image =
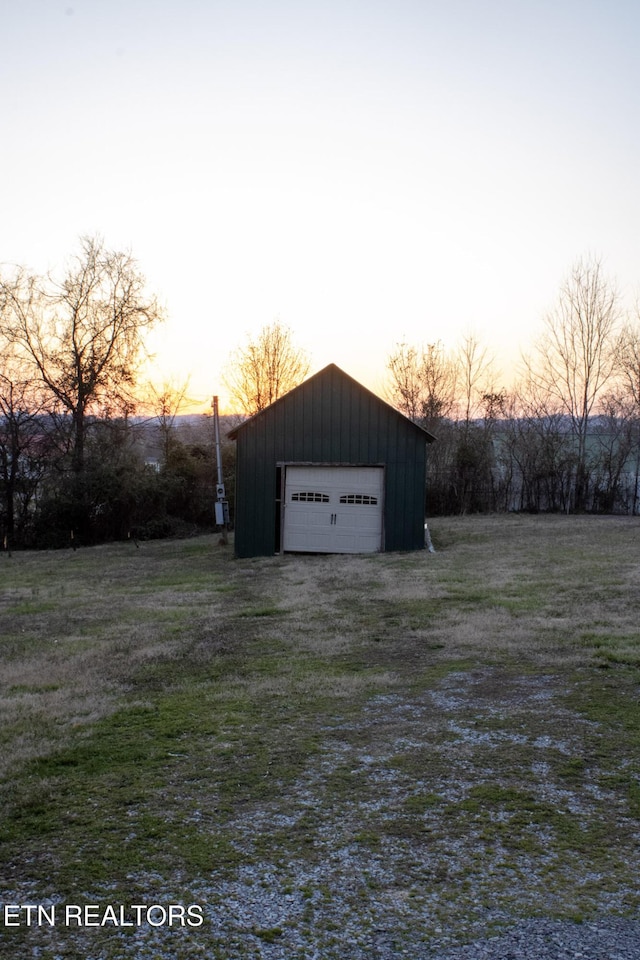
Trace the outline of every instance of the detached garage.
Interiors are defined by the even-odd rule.
[[[434,438],[332,364],[229,433],[237,443],[235,549],[239,557],[270,555],[279,552],[358,553],[424,549],[426,447]]]

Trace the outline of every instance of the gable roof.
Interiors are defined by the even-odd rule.
[[[256,422],[282,404],[297,393],[305,389],[315,381],[331,376],[338,376],[370,397],[377,403],[391,411],[396,416],[424,435],[425,441],[431,443],[436,439],[433,435],[400,412],[390,404],[383,400],[347,374],[335,364],[331,363],[259,412],[248,418],[228,433],[229,438],[235,440],[238,436],[247,426]]]

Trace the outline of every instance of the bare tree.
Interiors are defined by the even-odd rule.
[[[263,327],[257,337],[235,351],[232,355],[223,376],[223,380],[229,391],[231,402],[235,402],[246,415],[258,413],[304,380],[310,370],[310,362],[306,353],[294,344],[291,330],[276,320],[271,324]]]
[[[494,508],[496,493],[496,478],[494,474],[494,454],[492,437],[500,394],[495,386],[494,361],[489,352],[472,333],[466,333],[456,353],[457,401],[456,447],[452,483],[457,508],[462,513],[472,510]]]
[[[149,384],[146,393],[145,406],[157,424],[160,436],[165,468],[168,464],[175,430],[175,421],[181,410],[189,401],[187,394],[189,383],[189,377],[185,381],[177,384],[171,380],[164,381],[160,387]]]
[[[624,388],[640,414],[640,327],[634,327],[631,323],[627,323],[622,329],[616,345],[616,365],[621,377]]]
[[[10,280],[0,280],[0,295],[2,308],[2,333],[36,372],[38,377],[55,400],[71,416],[73,431],[72,463],[76,473],[82,473],[84,462],[88,414],[100,404],[126,404],[131,399],[142,354],[143,333],[160,319],[161,312],[155,299],[145,295],[145,282],[130,254],[107,251],[98,238],[82,238],[79,253],[71,261],[61,280],[33,276],[20,269]]]
[[[584,509],[588,489],[587,438],[589,419],[615,371],[615,335],[620,316],[619,296],[614,286],[604,275],[599,259],[587,258],[576,262],[561,288],[556,306],[545,318],[544,332],[536,345],[533,360],[529,362],[529,374],[542,390],[558,400],[570,420],[575,447],[574,509]]]
[[[395,351],[388,357],[387,368],[390,374],[390,382],[387,392],[392,403],[410,419],[431,430],[436,429],[439,421],[450,414],[454,406],[456,385],[456,369],[439,341],[423,347],[417,347],[402,343],[397,345]]]
[[[600,414],[590,432],[595,455],[595,469],[593,499],[595,508],[603,512],[614,512],[620,508],[636,513],[638,468],[635,472],[635,483],[629,483],[628,477],[634,444],[637,452],[637,416],[635,408],[627,393],[618,389],[609,392],[603,397],[600,406]]]
[[[534,379],[527,377],[515,389],[514,408],[506,427],[511,454],[516,465],[520,483],[520,492],[516,507],[530,511],[551,510],[569,511],[571,486],[575,465],[575,460],[562,404]]]
[[[496,500],[496,486],[492,472],[492,454],[491,433],[486,416],[484,426],[473,422],[474,417],[489,409],[486,405],[490,402],[492,423],[496,418],[499,405],[505,396],[496,390],[493,382],[492,359],[476,338],[469,333],[453,357],[446,353],[440,341],[424,347],[415,347],[402,342],[386,361],[390,377],[387,394],[393,404],[410,418],[433,433],[438,441],[430,451],[428,463],[429,497],[433,508],[442,512],[476,510],[488,499]]]
[[[471,420],[484,410],[486,403],[486,397],[500,395],[494,385],[495,374],[493,357],[486,348],[482,346],[480,342],[474,334],[468,333],[464,337],[458,349],[456,357],[456,364],[460,412],[460,418],[465,425],[469,426]]]
[[[0,381],[0,511],[3,515],[5,543],[9,545],[14,542],[17,518],[24,524],[51,455],[49,439],[44,427],[46,415],[43,393],[38,384],[28,379],[25,371],[16,362],[11,350],[4,347],[1,356]]]
[[[387,368],[390,374],[390,384],[387,390],[387,394],[392,403],[406,416],[414,422],[420,422],[423,417],[423,411],[425,390],[422,374],[422,358],[420,349],[414,346],[403,343],[397,345],[394,353],[390,355],[387,361]]]
[[[634,467],[634,488],[632,508],[632,512],[635,516],[638,512],[640,501],[640,327],[627,323],[622,330],[616,346],[616,367],[621,380],[621,385],[626,395],[633,414],[630,419],[630,427],[633,439],[632,447]],[[636,307],[636,314],[640,318],[640,308]]]

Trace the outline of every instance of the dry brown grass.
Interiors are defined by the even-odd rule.
[[[331,931],[346,931],[367,957],[373,929],[384,925],[410,947],[439,929],[452,939],[536,910],[568,917],[637,909],[640,724],[636,707],[640,660],[640,520],[590,517],[465,517],[436,519],[429,525],[437,552],[346,557],[296,556],[237,561],[212,538],[61,553],[3,556],[0,604],[3,668],[0,678],[0,796],[7,812],[0,842],[7,866],[7,895],[69,898],[77,888],[113,903],[153,889],[156,896],[204,899],[217,917],[230,898],[244,910],[190,945],[213,957],[273,956],[342,955]],[[140,942],[108,938],[99,945],[81,936],[57,951],[64,956],[140,957]],[[269,930],[270,903],[285,920],[281,954],[264,952],[252,928]],[[0,957],[16,956],[15,941],[4,946],[0,930]]]
[[[3,559],[3,584],[0,590],[0,635],[3,639],[3,667],[0,682],[0,721],[4,730],[19,729],[15,752],[24,759],[40,755],[63,738],[64,728],[91,723],[110,712],[127,695],[131,674],[147,665],[193,653],[194,640],[225,623],[223,632],[232,642],[251,625],[299,653],[330,658],[355,656],[377,642],[374,657],[389,684],[397,673],[411,670],[414,644],[425,642],[444,651],[432,657],[518,661],[550,670],[573,668],[594,660],[639,663],[637,591],[640,569],[636,545],[640,527],[636,519],[533,517],[435,519],[430,526],[438,552],[366,557],[300,556],[237,562],[217,549],[213,538],[201,540],[191,558],[182,556],[180,544],[147,544],[139,552],[121,544],[78,553],[19,554]],[[290,676],[284,663],[280,675],[240,682],[265,692],[323,685],[323,678]],[[334,681],[333,689],[345,695],[370,683],[357,675]],[[5,735],[4,771],[15,757]],[[227,621],[241,611],[245,618],[243,631]]]

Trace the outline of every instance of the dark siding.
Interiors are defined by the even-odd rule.
[[[271,555],[276,547],[276,463],[298,462],[385,465],[385,509],[384,522],[386,550],[415,550],[424,547],[424,502],[427,434],[337,368],[331,365],[239,428],[237,432],[237,470],[235,548],[238,556]]]

